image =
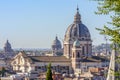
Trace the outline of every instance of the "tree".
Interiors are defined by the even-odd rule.
[[[5,69],[3,66],[2,69],[0,72],[1,76],[4,77],[5,75],[6,70]]]
[[[51,63],[50,62],[47,68],[46,79],[47,80],[53,80],[52,75],[51,67]]]
[[[101,14],[99,15],[103,14],[106,15],[110,15],[110,17],[112,21],[107,23],[110,25],[112,25],[111,29],[110,26],[107,26],[105,24],[103,29],[95,28],[100,31],[100,34],[102,34],[110,36],[110,40],[114,43],[117,44],[116,50],[119,51],[120,51],[120,0],[100,0],[102,1],[98,0],[99,1],[98,12],[97,10],[96,14]],[[114,75],[116,76],[116,80],[120,78],[120,71],[116,71]],[[116,61],[115,61],[118,65],[119,63],[120,58],[118,57],[115,58]]]
[[[113,21],[107,23],[113,26],[111,29],[109,26],[104,25],[104,28],[102,29],[97,28],[97,30],[99,30],[101,34],[104,34],[110,36],[110,40],[114,43],[116,43],[120,45],[120,0],[100,0],[102,1],[99,0],[99,4],[98,11],[97,10],[96,14],[102,14],[106,15],[111,14],[111,16],[110,16],[112,20]]]

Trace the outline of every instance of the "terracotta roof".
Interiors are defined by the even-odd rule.
[[[34,62],[71,62],[71,60],[66,58],[65,56],[29,56],[30,59]]]

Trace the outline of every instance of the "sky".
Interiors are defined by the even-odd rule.
[[[64,38],[64,36],[68,26],[73,23],[74,17],[74,16],[76,12],[77,4],[79,8],[79,12],[81,15],[82,23],[86,25],[88,28],[91,34],[91,37],[93,41],[93,45],[98,45],[105,42],[104,36],[99,34],[99,30],[98,32],[95,28],[103,28],[103,24],[104,25],[110,20],[109,16],[105,15],[97,15],[93,12],[97,11],[97,5],[98,7],[97,1],[87,0],[0,0],[0,48],[3,48],[6,41],[8,39],[11,44],[12,48],[51,48],[51,45],[56,35],[57,35],[62,44],[62,42]]]

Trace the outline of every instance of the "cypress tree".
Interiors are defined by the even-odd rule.
[[[6,70],[5,69],[3,66],[2,69],[0,72],[2,77],[6,76],[5,75]]]
[[[52,75],[51,67],[51,63],[50,62],[47,68],[46,79],[47,80],[53,80]]]

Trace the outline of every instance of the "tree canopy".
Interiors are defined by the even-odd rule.
[[[3,66],[2,69],[0,72],[1,76],[4,77],[5,75],[6,70],[5,69]]]
[[[99,2],[98,11],[95,13],[101,15],[102,14],[106,15],[111,14],[110,17],[112,21],[107,23],[113,26],[112,27],[104,25],[104,28],[102,29],[97,28],[97,30],[99,30],[101,34],[104,34],[110,36],[110,40],[114,43],[120,44],[120,0],[100,0],[102,1],[98,0]]]
[[[53,80],[52,75],[51,67],[51,63],[50,62],[47,68],[46,79],[47,80]]]
[[[114,43],[118,45],[115,49],[118,48],[116,49],[120,50],[120,0],[100,0],[102,1],[98,0],[99,2],[98,11],[95,13],[101,15],[102,14],[106,15],[110,15],[110,17],[112,21],[107,23],[112,26],[112,27],[104,25],[104,28],[102,29],[97,28],[97,30],[99,30],[101,34],[104,34],[110,36],[110,40]],[[119,68],[117,64],[119,64],[119,61],[117,60],[120,60],[120,58],[118,57],[115,58],[115,62],[116,64],[115,65],[116,69],[115,67],[115,72],[116,73],[112,74],[116,76],[115,80],[119,80],[120,76],[120,72],[118,68]]]

